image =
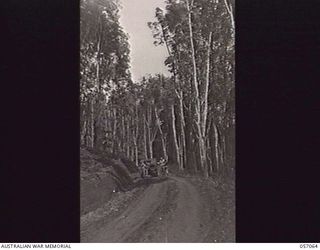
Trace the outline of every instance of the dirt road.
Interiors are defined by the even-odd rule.
[[[206,206],[205,202],[201,200],[198,190],[189,182],[186,179],[178,177],[170,177],[170,178],[156,182],[148,186],[144,192],[135,201],[130,204],[124,212],[93,231],[86,237],[85,242],[203,242],[209,230],[208,219],[210,218],[209,211]]]

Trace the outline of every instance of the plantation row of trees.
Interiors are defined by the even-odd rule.
[[[181,170],[193,173],[200,172],[205,176],[230,173],[234,166],[234,133],[235,121],[234,98],[234,38],[233,3],[226,0],[167,0],[165,11],[159,8],[155,10],[156,21],[148,23],[156,46],[165,46],[168,54],[165,62],[172,76],[168,77],[161,75],[146,76],[139,82],[132,82],[129,69],[129,49],[128,40],[119,23],[119,5],[116,1],[106,0],[82,0],[81,5],[81,143],[88,147],[116,154],[123,154],[137,163],[142,158],[166,158]]]

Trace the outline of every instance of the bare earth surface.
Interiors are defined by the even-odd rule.
[[[92,212],[81,217],[81,242],[88,242],[182,242],[186,243],[191,242],[234,242],[234,214],[227,215],[220,208],[215,206],[215,197],[219,203],[219,197],[214,196],[215,190],[204,189],[200,186],[195,184],[187,178],[177,177],[170,177],[166,179],[156,179],[129,192],[120,194],[102,207]],[[218,216],[222,217],[226,216],[229,218],[218,218]]]

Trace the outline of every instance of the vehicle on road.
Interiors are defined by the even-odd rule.
[[[141,177],[141,178],[160,177],[164,176],[168,176],[168,173],[167,160],[166,160],[162,158],[158,161],[154,158],[150,159],[140,160],[139,169]]]

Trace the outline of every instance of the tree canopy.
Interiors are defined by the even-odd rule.
[[[180,171],[195,173],[200,172],[205,176],[232,172],[234,167],[234,127],[235,123],[234,100],[234,23],[233,18],[234,2],[226,0],[167,0],[165,9],[155,8],[155,21],[147,23],[154,38],[154,46],[165,46],[168,53],[165,63],[172,76],[154,75],[145,76],[140,82],[133,82],[130,73],[130,52],[128,38],[119,22],[119,2],[111,0],[81,0],[81,63],[80,67],[81,81],[80,97],[81,103],[81,145],[110,152],[116,155],[123,154],[138,164],[139,159],[164,157]]]

